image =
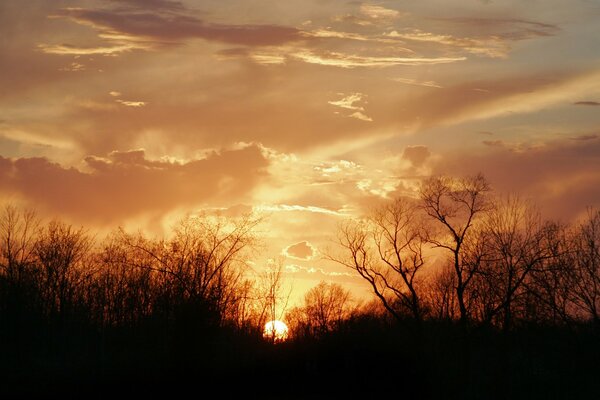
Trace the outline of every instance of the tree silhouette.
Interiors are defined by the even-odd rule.
[[[420,219],[417,213],[417,204],[407,199],[400,198],[375,210],[369,217],[362,221],[348,221],[340,227],[338,234],[338,243],[344,251],[342,256],[328,255],[329,259],[355,270],[370,285],[373,292],[387,310],[398,320],[402,320],[408,312],[417,322],[422,320],[422,307],[417,288],[417,275],[425,263],[423,256],[423,236]]]
[[[459,308],[460,320],[463,325],[467,323],[469,318],[469,312],[466,300],[466,292],[479,266],[478,258],[467,260],[465,248],[470,246],[471,234],[479,216],[489,209],[489,203],[486,195],[490,190],[490,186],[482,174],[471,177],[458,178],[444,177],[433,177],[425,181],[422,185],[420,191],[422,206],[426,213],[435,223],[433,229],[438,228],[437,232],[428,230],[428,239],[435,247],[447,250],[452,256],[452,264],[456,277],[456,296]]]
[[[483,245],[476,249],[479,267],[475,271],[475,282],[473,286],[477,287],[479,296],[478,303],[481,309],[481,317],[485,323],[490,323],[500,315],[502,320],[497,322],[506,330],[510,329],[514,319],[515,307],[519,306],[517,302],[523,299],[526,294],[525,286],[531,272],[541,267],[544,261],[553,256],[545,247],[543,240],[545,228],[540,215],[530,204],[512,196],[493,201],[483,220],[482,224],[475,234],[480,236],[478,242]]]
[[[340,324],[351,316],[353,310],[350,292],[338,284],[321,281],[319,284],[312,288],[305,294],[302,306],[296,307],[289,312],[287,318],[292,326],[292,331],[297,336],[307,335],[314,336],[321,336],[334,331],[339,328]]]

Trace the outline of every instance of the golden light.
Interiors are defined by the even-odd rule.
[[[283,341],[287,339],[289,331],[288,326],[283,322],[279,320],[273,320],[266,323],[264,328],[263,335],[264,338],[278,342],[279,341]]]

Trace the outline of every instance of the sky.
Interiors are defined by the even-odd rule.
[[[179,217],[187,213],[217,213],[232,217],[255,211],[267,217],[261,227],[264,246],[253,268],[264,268],[268,259],[280,260],[297,298],[321,280],[344,284],[359,294],[365,285],[350,271],[321,259],[333,244],[337,224],[396,196],[414,196],[422,179],[437,174],[464,176],[482,172],[496,191],[534,199],[545,217],[570,222],[600,200],[600,0],[440,0],[367,2],[331,0],[242,1],[222,0],[4,0],[0,2],[0,200],[33,205],[42,216],[57,217],[100,233],[121,226],[163,236]]]

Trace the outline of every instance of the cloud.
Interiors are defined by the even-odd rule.
[[[293,264],[285,266],[285,271],[292,274],[296,273],[303,272],[310,274],[318,274],[330,277],[342,277],[340,276],[349,277],[357,277],[358,275],[353,273],[347,272],[327,271],[323,268],[319,267],[307,267]]]
[[[366,56],[329,51],[318,54],[310,50],[304,50],[294,54],[293,57],[310,64],[316,64],[326,66],[332,66],[344,68],[373,67],[388,67],[401,65],[410,66],[446,64],[466,60],[466,57],[406,57],[384,56]]]
[[[583,141],[593,140],[598,138],[600,136],[596,134],[588,134],[586,135],[580,135],[569,138],[572,140]]]
[[[434,81],[418,81],[414,79],[406,78],[394,78],[391,80],[398,82],[411,85],[428,87],[435,88],[441,88],[443,87]]]
[[[349,115],[352,118],[358,119],[359,120],[368,122],[372,122],[373,120],[372,118],[366,115],[362,112],[361,111],[357,111]]]
[[[349,117],[369,122],[374,120],[368,116],[364,112],[364,107],[354,104],[364,102],[363,99],[365,95],[361,93],[353,93],[339,100],[335,101],[328,101],[328,104],[333,105],[340,108],[355,111],[348,115]],[[343,97],[344,95],[342,92],[341,94]]]
[[[250,146],[239,150],[231,150],[211,153],[204,158],[181,163],[147,159],[143,150],[110,153],[107,157],[88,156],[85,160],[87,169],[67,168],[43,158],[23,158],[11,159],[0,157],[0,194],[16,195],[50,212],[98,223],[117,221],[151,212],[167,212],[178,207],[193,207],[211,201],[226,202],[239,199],[252,190],[257,183],[263,179],[268,162],[257,147]]]
[[[504,147],[505,145],[505,143],[501,140],[486,140],[481,142],[483,143],[483,144],[490,147]]]
[[[493,58],[504,58],[508,56],[509,47],[505,40],[494,36],[478,38],[457,37],[447,34],[439,34],[423,31],[418,28],[399,32],[395,30],[388,33],[386,36],[413,42],[422,42],[451,47],[473,54],[487,56]]]
[[[369,4],[362,4],[360,7],[360,13],[372,19],[377,20],[391,20],[396,19],[402,16],[403,14],[396,10],[385,8],[381,6]]]
[[[286,212],[295,211],[315,213],[336,216],[346,216],[348,215],[342,212],[321,207],[313,206],[294,205],[280,204],[272,205],[265,204],[261,205],[254,206],[254,210],[258,212]]]
[[[353,93],[339,100],[335,101],[328,101],[328,105],[329,104],[342,108],[351,110],[355,110],[364,111],[364,107],[353,105],[356,103],[361,102],[364,96],[362,93]]]
[[[38,47],[43,52],[48,54],[65,55],[105,55],[109,56],[140,49],[145,50],[151,49],[152,45],[148,43],[134,42],[116,42],[112,45],[89,47],[84,47],[67,44],[56,45],[44,44],[39,44]]]
[[[70,72],[84,71],[86,70],[85,65],[82,64],[77,62],[72,62],[69,66],[60,68],[59,70],[64,71],[72,71]]]
[[[431,153],[427,147],[428,146],[408,146],[403,150],[402,158],[410,161],[413,166],[418,168],[422,166],[427,160],[431,155]]]
[[[557,25],[516,18],[455,17],[453,18],[438,18],[435,20],[461,25],[462,28],[467,27],[477,32],[488,35],[492,35],[506,39],[515,40],[523,40],[538,37],[545,37],[557,35],[561,30]]]
[[[318,253],[317,249],[313,245],[307,241],[303,241],[289,246],[284,249],[282,253],[286,256],[290,258],[307,261],[313,259]]]
[[[180,11],[186,9],[181,1],[171,0],[108,0],[121,5],[128,5],[132,7],[138,8],[149,9],[161,9],[175,11]]]
[[[231,44],[255,46],[279,45],[301,39],[299,31],[295,28],[273,25],[241,25],[208,23],[191,15],[145,11],[125,12],[121,10],[97,10],[78,8],[67,8],[55,13],[54,17],[68,18],[81,24],[91,26],[99,31],[101,37],[111,40],[121,41],[134,45],[141,40],[153,40],[159,43],[164,42],[177,42],[187,39],[195,38]]]
[[[519,151],[501,147],[493,147],[477,154],[472,151],[461,151],[445,157],[434,167],[434,173],[453,175],[467,175],[482,172],[488,179],[497,193],[514,193],[530,198],[540,206],[545,216],[569,220],[576,217],[589,206],[600,206],[600,140],[572,140],[566,139],[551,141],[533,146],[521,146]]]
[[[592,101],[579,101],[572,104],[576,105],[591,106],[600,106],[600,102]]]
[[[417,116],[414,123],[420,129],[441,124],[456,124],[468,121],[487,119],[519,113],[532,113],[548,107],[564,104],[566,99],[587,94],[600,92],[600,72],[596,71],[586,72],[554,73],[553,72],[539,73],[535,76],[520,75],[503,77],[495,80],[481,81],[471,81],[442,88],[434,92],[425,92],[420,96],[411,98],[410,101],[402,104],[403,118],[408,119]]]
[[[143,101],[128,101],[119,99],[115,100],[115,101],[125,106],[132,107],[142,107],[146,105],[147,103]]]

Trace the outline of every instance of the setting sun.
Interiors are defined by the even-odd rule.
[[[275,341],[283,341],[287,339],[289,331],[288,326],[283,322],[279,320],[274,320],[266,323],[264,328],[263,337]]]

